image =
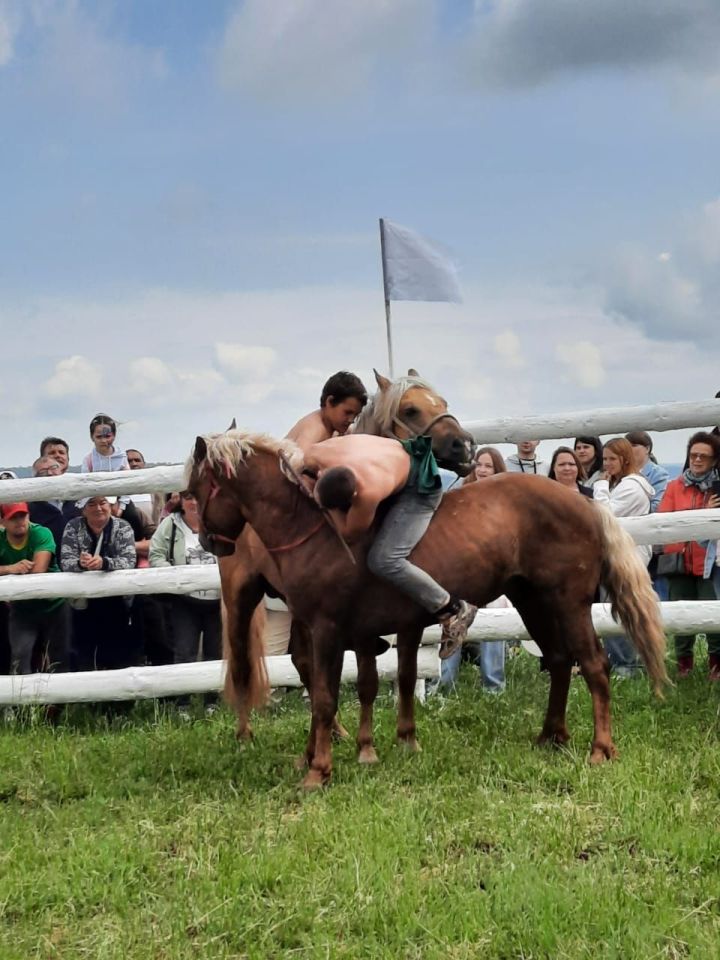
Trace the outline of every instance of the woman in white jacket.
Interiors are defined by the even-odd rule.
[[[603,449],[603,471],[593,486],[593,499],[609,508],[616,517],[645,516],[651,512],[651,500],[654,495],[654,490],[647,480],[635,470],[632,446],[625,438],[617,437],[606,442]],[[612,668],[619,676],[634,676],[640,671],[640,663],[635,648],[626,636],[607,637],[603,642]],[[652,547],[637,545],[636,549],[646,567],[652,555]]]

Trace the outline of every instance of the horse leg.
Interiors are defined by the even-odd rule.
[[[511,600],[516,607],[531,637],[541,649],[550,675],[550,690],[546,714],[542,729],[535,742],[540,745],[548,743],[558,745],[566,744],[570,738],[566,722],[567,701],[572,669],[572,657],[568,648],[569,635],[564,632],[558,612],[562,599],[556,600],[554,594],[543,594],[527,582],[520,588],[517,584],[512,592],[508,591]]]
[[[571,679],[572,665],[570,660],[556,661],[547,664],[550,675],[550,690],[547,710],[543,727],[536,741],[538,745],[551,744],[561,746],[569,741],[570,735],[566,723],[566,710],[569,687]]]
[[[249,718],[252,707],[260,704],[267,691],[267,679],[261,654],[264,611],[259,605],[263,598],[262,580],[246,570],[239,574],[237,569],[223,579],[223,597],[225,604],[225,655],[227,662],[225,693],[226,697],[234,707],[237,716],[236,735],[237,740],[247,740],[253,736]]]
[[[314,732],[314,745],[310,768],[303,781],[303,787],[307,790],[316,789],[328,783],[331,775],[332,767],[332,726],[338,703],[340,679],[342,668],[344,651],[338,639],[338,631],[335,623],[325,621],[312,627],[313,663],[312,686],[312,717],[311,736]]]
[[[356,742],[358,749],[358,762],[362,764],[375,764],[378,760],[373,738],[373,710],[378,691],[379,684],[377,667],[375,655],[357,652],[357,686],[360,703],[360,720]]]
[[[396,736],[398,744],[402,745],[414,752],[421,750],[416,738],[416,728],[414,712],[414,700],[417,677],[417,657],[419,645],[422,637],[422,628],[401,630],[397,635],[398,679],[398,712]]]
[[[610,667],[607,655],[596,635],[589,614],[587,614],[588,625],[583,633],[584,642],[579,645],[575,654],[592,698],[594,732],[589,761],[592,765],[616,758],[618,754],[612,739],[610,709]]]
[[[312,705],[313,664],[312,651],[312,640],[309,628],[294,618],[291,623],[289,647],[291,659],[303,685],[307,691]],[[302,769],[311,764],[315,749],[315,732],[312,719],[305,752],[299,756],[295,762],[296,769]],[[348,732],[340,722],[337,715],[333,718],[332,731],[333,737],[338,740],[345,739],[349,736]]]

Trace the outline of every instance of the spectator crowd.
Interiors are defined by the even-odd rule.
[[[219,591],[203,591],[180,597],[164,595],[107,596],[84,599],[18,600],[0,604],[0,674],[27,674],[38,671],[76,671],[120,668],[143,664],[160,665],[202,659],[215,660],[221,656],[221,619]],[[199,544],[197,505],[188,491],[165,495],[93,496],[76,501],[51,500],[0,504],[0,576],[63,572],[81,574],[189,564],[215,564],[216,558]],[[117,442],[117,425],[111,417],[100,413],[89,422],[91,449],[82,459],[81,472],[136,470],[147,466],[141,451],[121,448]],[[53,436],[44,439],[31,469],[35,478],[65,475],[70,465],[70,450],[67,441]],[[16,479],[12,471],[0,471],[0,479]],[[213,710],[216,697],[207,697],[207,708]],[[187,698],[180,698],[180,710],[187,708]]]
[[[0,602],[0,674],[27,674],[38,671],[76,671],[218,659],[221,655],[221,610],[218,590],[199,590],[185,596],[117,596],[72,600],[62,598]],[[217,562],[200,544],[197,503],[187,490],[165,495],[93,496],[76,501],[55,500],[7,503],[0,506],[0,576],[63,572],[78,574]],[[598,437],[579,436],[572,446],[559,446],[547,461],[537,457],[538,441],[522,441],[506,460],[495,447],[481,446],[475,450],[475,470],[464,482],[476,482],[505,471],[548,477],[579,496],[602,503],[618,517],[643,516],[651,513],[720,507],[720,430],[694,432],[688,443],[683,471],[673,480],[654,457],[651,435],[639,430],[601,442]],[[720,599],[720,557],[716,542],[688,541],[657,548],[636,547],[662,600]],[[99,413],[89,423],[91,447],[80,463],[83,473],[145,469],[145,458],[139,450],[119,447],[115,420]],[[482,686],[489,691],[502,691],[505,681],[505,644],[499,641],[466,646],[461,653],[477,665]],[[35,477],[62,476],[70,466],[70,448],[65,440],[51,435],[43,440],[31,469]],[[635,676],[641,669],[636,652],[628,638],[617,636],[604,641],[612,669],[620,676]],[[679,677],[688,676],[695,667],[693,635],[677,635],[674,640]],[[720,632],[707,635],[710,680],[720,681]],[[452,686],[458,674],[460,651],[443,665],[441,685]],[[207,711],[214,710],[216,697],[205,697]],[[14,479],[13,471],[3,470],[0,479]],[[179,709],[187,710],[188,698],[179,698]],[[509,605],[504,597],[492,605]]]

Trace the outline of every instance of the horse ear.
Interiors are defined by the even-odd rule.
[[[419,378],[419,374],[417,370],[413,368],[409,368],[408,370],[408,374],[406,374],[410,377],[414,377]]]
[[[387,390],[391,387],[391,381],[387,378],[382,375],[375,369],[373,370],[377,384],[380,390],[383,392]]]
[[[231,431],[232,430],[236,430],[237,428],[236,418],[234,416],[229,426],[226,431],[227,432]]]
[[[207,458],[207,445],[205,439],[197,435],[193,455],[194,462],[199,463]]]

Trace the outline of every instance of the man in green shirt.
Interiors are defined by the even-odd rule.
[[[70,619],[69,608],[64,598],[11,601],[8,630],[11,654],[11,673],[28,674],[32,671],[33,651],[38,643],[50,670],[67,670]],[[0,575],[24,575],[59,571],[55,556],[56,546],[51,532],[45,527],[30,522],[28,505],[24,503],[13,503],[0,506],[0,513],[4,526],[0,531]]]

